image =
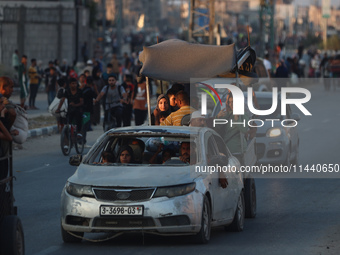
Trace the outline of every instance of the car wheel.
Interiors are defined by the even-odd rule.
[[[245,217],[248,218],[255,218],[256,216],[257,201],[256,200],[256,188],[255,181],[252,177],[245,179]]]
[[[84,150],[84,139],[83,137],[79,138],[77,136],[76,140],[75,147],[77,154],[82,154]]]
[[[72,232],[64,230],[62,226],[61,227],[62,238],[65,243],[78,243],[82,241],[82,237],[84,236],[84,232]],[[74,236],[75,234],[77,236]],[[78,236],[80,237],[75,237]],[[72,235],[73,233],[74,235]]]
[[[25,253],[24,236],[22,224],[19,218],[15,215],[9,215],[11,216],[6,216],[3,220],[0,229],[0,233],[1,237],[0,242],[0,254],[24,255]]]
[[[229,226],[225,227],[225,229],[229,231],[230,230],[236,232],[240,232],[242,231],[244,227],[245,213],[245,204],[243,191],[242,191],[239,197],[233,221]]]
[[[211,211],[209,202],[206,196],[204,196],[202,212],[201,224],[201,228],[197,235],[195,237],[195,241],[198,243],[203,244],[208,243],[210,239],[211,229]]]
[[[297,146],[296,153],[296,155],[294,159],[291,163],[295,165],[298,165],[299,157],[299,146]]]
[[[290,147],[287,153],[287,157],[284,163],[284,165],[290,167],[291,163],[290,159],[291,155],[291,150]]]

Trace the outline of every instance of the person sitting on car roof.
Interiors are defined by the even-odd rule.
[[[204,115],[202,115],[200,110],[198,111],[196,111],[191,114],[191,116],[189,126],[192,127],[204,127],[208,126],[206,124],[206,120]]]
[[[181,126],[181,121],[184,116],[193,112],[197,110],[196,109],[190,106],[190,100],[188,94],[184,91],[179,91],[176,95],[176,99],[177,105],[180,109],[176,111],[171,113],[160,125],[163,126]]]

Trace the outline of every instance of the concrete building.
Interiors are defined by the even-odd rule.
[[[84,41],[87,41],[90,48],[91,42],[91,32],[89,28],[89,11],[85,8],[80,6],[76,8],[73,1],[0,1],[0,63],[11,66],[11,60],[14,50],[18,49],[20,55],[24,54],[28,56],[28,59],[34,58],[42,60],[44,66],[51,60],[57,59],[61,60],[65,58],[70,64],[76,57],[76,50],[78,47],[78,58],[80,61],[80,48]],[[78,22],[76,21],[77,9],[78,8]],[[75,35],[78,30],[78,36]]]

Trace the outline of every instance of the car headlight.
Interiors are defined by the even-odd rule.
[[[157,189],[153,197],[161,197],[166,196],[170,198],[172,197],[184,195],[189,193],[195,190],[196,184],[195,182],[187,184],[174,186],[162,187],[157,188]]]
[[[268,130],[266,134],[267,137],[277,137],[281,135],[281,133],[282,133],[280,128],[272,128]]]
[[[66,191],[71,195],[77,197],[84,197],[82,196],[90,197],[94,197],[91,186],[85,185],[80,185],[68,182],[66,184]]]

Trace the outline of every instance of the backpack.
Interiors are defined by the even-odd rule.
[[[107,85],[106,85],[107,87],[106,92],[103,97],[103,103],[104,109],[105,109],[107,94],[110,88],[109,87],[111,86]],[[118,85],[118,88],[117,86],[118,90],[119,98],[122,99],[123,99],[121,89],[124,88],[122,85]]]

